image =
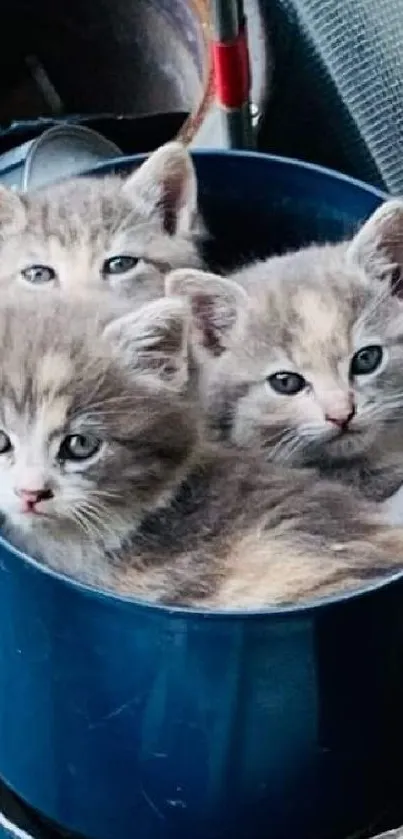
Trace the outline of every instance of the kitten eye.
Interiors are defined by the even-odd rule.
[[[56,277],[56,272],[52,267],[44,265],[36,264],[24,268],[21,272],[21,276],[28,282],[32,284],[42,284],[53,281]]]
[[[375,371],[381,364],[383,357],[383,348],[379,345],[369,345],[356,352],[352,359],[350,367],[350,375],[353,376],[366,375]]]
[[[8,452],[12,447],[12,445],[10,439],[6,433],[2,431],[0,431],[0,455]]]
[[[273,390],[282,395],[294,395],[302,391],[306,386],[306,380],[300,375],[294,372],[282,371],[268,376],[268,381]]]
[[[113,276],[123,274],[128,272],[136,267],[140,260],[138,258],[128,255],[118,255],[105,260],[102,267],[102,274],[105,276]]]
[[[69,435],[65,437],[60,446],[58,455],[58,459],[62,461],[70,460],[71,461],[80,461],[88,459],[92,456],[97,453],[100,448],[101,444],[100,440],[90,435]]]

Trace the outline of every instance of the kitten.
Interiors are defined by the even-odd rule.
[[[205,444],[199,406],[192,396],[192,365],[188,345],[189,314],[183,300],[170,298],[154,301],[131,313],[102,294],[94,307],[88,299],[78,302],[57,293],[43,296],[40,308],[32,295],[21,293],[2,298],[0,309],[0,343],[3,349],[0,371],[0,506],[5,518],[4,534],[16,545],[57,570],[96,586],[167,603],[191,604],[214,608],[251,607],[297,602],[345,588],[354,588],[402,566],[403,530],[381,527],[372,505],[359,501],[348,488],[319,479],[311,470],[288,470],[246,452],[244,456]]]
[[[204,389],[211,426],[222,437],[244,446],[258,446],[266,457],[298,465],[314,464],[330,474],[349,480],[356,480],[371,497],[381,499],[391,494],[403,480],[403,281],[403,202],[391,199],[378,209],[351,241],[337,245],[314,246],[252,265],[227,280],[200,272],[177,271],[167,280],[172,294],[182,293],[190,299],[196,318],[198,344],[204,349]]]
[[[138,304],[163,293],[163,277],[170,268],[201,265],[199,246],[202,233],[202,223],[197,210],[197,187],[195,171],[189,154],[180,143],[171,142],[154,152],[141,166],[125,179],[117,176],[74,178],[28,194],[17,194],[0,186],[0,284],[4,286],[17,285],[41,291],[57,287],[70,294],[110,288],[123,295],[135,296]]]

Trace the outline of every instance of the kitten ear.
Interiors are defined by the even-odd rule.
[[[189,325],[188,308],[183,300],[172,298],[163,298],[154,301],[109,323],[104,332],[104,337],[113,344],[120,358],[124,364],[136,373],[150,374],[174,386],[180,386],[186,381],[188,373],[188,331]]]
[[[9,235],[17,233],[25,227],[26,219],[26,211],[22,200],[20,196],[12,190],[0,185],[0,238],[4,238]]]
[[[197,337],[196,341],[212,355],[218,355],[225,349],[227,336],[238,320],[240,313],[244,310],[249,298],[243,288],[233,281],[203,271],[183,269],[170,272],[167,276],[165,282],[165,290],[167,295],[173,295],[186,298],[190,304],[191,322]]]
[[[184,146],[178,142],[170,142],[157,149],[125,182],[123,189],[127,196],[135,201],[141,196],[147,207],[148,211],[160,218],[161,224],[165,231],[173,235],[176,231],[186,232],[191,231],[197,214],[197,183],[195,171],[191,157]]]
[[[399,297],[403,298],[403,200],[393,199],[385,202],[373,213],[352,241],[348,250],[349,257],[362,266],[367,273],[378,279],[388,279],[391,284],[392,293]]]

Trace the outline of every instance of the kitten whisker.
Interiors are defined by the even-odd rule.
[[[285,443],[280,451],[281,457],[282,462],[287,462],[291,460],[298,452],[304,448],[305,442],[302,438],[298,437],[298,435],[294,435],[294,437]]]
[[[100,497],[106,499],[119,498],[123,498],[122,492],[118,490],[114,490],[110,489],[106,490],[91,488],[91,497]]]
[[[270,454],[270,459],[275,459],[283,454],[283,450],[285,450],[295,439],[295,431],[286,431],[283,435],[277,444],[271,449]]]
[[[92,529],[89,523],[79,510],[73,508],[70,512],[69,517],[84,533],[90,540],[93,535]]]
[[[359,413],[359,417],[364,419],[369,418],[373,421],[379,419],[381,420],[388,419],[388,413],[397,411],[403,409],[403,399],[400,395],[399,397],[394,397],[386,398],[381,404],[375,405],[367,405],[362,408]]]
[[[108,536],[116,542],[118,526],[126,527],[127,523],[125,517],[114,512],[113,519],[113,527],[110,526],[111,517],[108,513],[108,509],[104,505],[96,504],[92,501],[88,499],[84,499],[79,506],[80,513],[85,516],[87,521],[92,528],[97,538],[104,538]]]

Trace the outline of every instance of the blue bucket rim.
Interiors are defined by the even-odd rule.
[[[188,148],[189,154],[196,159],[211,158],[216,157],[255,160],[260,162],[264,161],[286,167],[295,167],[302,171],[310,172],[316,175],[324,176],[364,191],[381,200],[386,200],[391,197],[388,193],[366,182],[330,168],[299,159],[250,150]],[[101,174],[142,162],[148,158],[152,152],[132,155],[124,155],[102,162],[79,175],[84,177]]]
[[[184,619],[192,618],[196,620],[236,620],[243,619],[259,621],[263,618],[272,618],[303,617],[324,608],[336,607],[352,601],[361,600],[403,581],[403,569],[351,591],[342,592],[295,605],[271,606],[248,610],[240,609],[206,609],[201,607],[183,606],[171,606],[121,594],[92,586],[42,564],[37,560],[15,547],[0,535],[0,549],[14,556],[26,566],[66,587],[91,599],[101,601],[110,605],[125,607],[135,607],[143,611]]]
[[[347,602],[360,600],[392,586],[403,579],[403,569],[357,589],[295,605],[266,607],[252,610],[210,610],[187,606],[170,606],[132,597],[103,589],[98,589],[50,568],[12,545],[0,535],[0,548],[13,555],[40,574],[44,574],[64,586],[93,599],[117,606],[134,607],[143,611],[175,617],[199,620],[260,620],[264,618],[286,618],[290,616],[303,616],[326,608],[339,606]],[[218,157],[264,161],[286,167],[292,166],[307,172],[341,182],[364,191],[381,200],[388,199],[388,194],[377,188],[362,181],[326,167],[292,158],[252,151],[221,149],[190,149],[191,156],[197,159]],[[143,161],[150,155],[143,154],[127,155],[101,162],[91,169],[80,174],[82,177],[111,172]]]

